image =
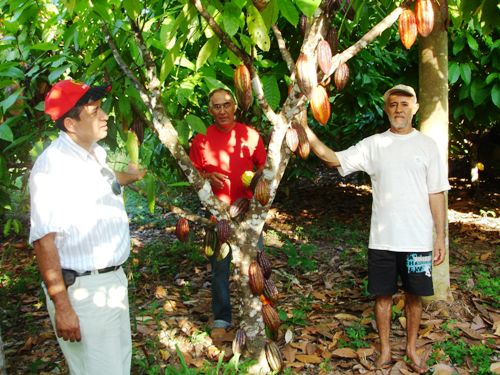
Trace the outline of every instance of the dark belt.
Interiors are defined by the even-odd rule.
[[[100,269],[93,271],[89,271],[79,272],[71,270],[63,269],[63,271],[69,271],[75,275],[76,277],[85,276],[97,273],[100,274],[106,273],[118,270],[121,266],[122,265],[117,265],[119,266],[112,266]]]

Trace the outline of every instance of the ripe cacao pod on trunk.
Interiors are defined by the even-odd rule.
[[[233,202],[233,203],[230,207],[229,213],[231,218],[235,218],[241,216],[243,216],[248,210],[250,201],[246,198],[240,198]]]
[[[232,344],[232,350],[234,354],[241,354],[244,349],[246,345],[246,334],[244,329],[240,328],[236,331]]]
[[[251,192],[255,192],[256,186],[258,182],[262,176],[263,172],[262,170],[259,170],[255,172],[250,183],[249,188],[253,191]]]
[[[220,261],[226,258],[231,251],[231,247],[229,243],[228,242],[224,242],[217,247],[216,255],[216,259],[219,261]]]
[[[417,37],[417,30],[416,19],[415,15],[411,9],[403,9],[403,10],[399,18],[398,28],[400,37],[402,43],[406,49],[410,49],[414,43]]]
[[[257,261],[260,266],[261,267],[264,278],[268,279],[271,276],[272,270],[271,264],[269,259],[266,254],[262,251],[258,251],[257,256]]]
[[[231,229],[230,225],[228,221],[224,219],[222,219],[217,222],[216,227],[217,234],[218,240],[220,244],[225,243],[230,236],[231,234]]]
[[[296,63],[296,74],[297,82],[303,94],[310,98],[311,98],[313,88],[317,85],[317,76],[315,62],[309,58],[307,54],[301,53]]]
[[[252,103],[253,99],[252,86],[251,81],[251,77],[250,73],[248,69],[244,64],[239,64],[236,68],[234,72],[234,83],[235,93],[239,104],[242,111],[245,112],[249,109]]]
[[[259,179],[256,185],[255,190],[255,199],[263,206],[267,205],[270,199],[270,189],[268,184],[265,179]]]
[[[262,308],[263,321],[270,331],[275,332],[279,329],[281,322],[278,314],[274,308],[270,305],[263,305]]]
[[[266,343],[265,348],[266,359],[267,359],[269,366],[274,373],[278,373],[282,370],[283,366],[283,360],[280,351],[278,347],[274,342],[271,341]]]
[[[318,84],[314,89],[310,103],[311,110],[315,119],[322,125],[326,125],[330,116],[330,104],[328,96],[326,91],[324,87]]]
[[[334,74],[334,79],[335,85],[338,91],[342,90],[346,85],[349,77],[349,68],[347,64],[345,63],[341,63],[336,70]]]
[[[252,261],[249,266],[248,273],[250,289],[254,295],[259,295],[263,293],[264,285],[264,277],[261,269],[259,265],[256,261]]]
[[[264,292],[263,290],[264,295],[267,299],[273,303],[274,303],[278,300],[279,296],[279,292],[274,282],[270,279],[265,279],[264,284]]]
[[[434,24],[434,12],[432,0],[417,0],[415,4],[415,11],[417,28],[418,32],[421,36],[426,37],[432,32]]]
[[[296,153],[297,154],[303,159],[305,160],[307,159],[310,152],[310,146],[306,133],[304,129],[301,125],[293,123],[292,123],[294,126],[297,132],[299,143]]]
[[[293,127],[289,127],[287,130],[286,135],[286,141],[287,145],[293,153],[294,152],[295,152],[298,146],[299,141],[298,140],[297,130]]]
[[[217,248],[217,232],[211,229],[207,229],[205,235],[203,245],[203,250],[204,254],[208,257],[210,257],[214,255]]]
[[[317,47],[317,56],[318,64],[320,68],[325,75],[328,74],[332,66],[332,51],[330,45],[326,40],[321,40],[323,41],[320,41]]]
[[[178,239],[182,242],[186,242],[188,238],[189,234],[189,225],[188,220],[184,218],[180,218],[177,223],[176,226],[176,232],[175,232]]]

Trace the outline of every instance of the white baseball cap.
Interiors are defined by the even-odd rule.
[[[405,85],[401,84],[398,84],[385,92],[383,96],[384,100],[385,103],[391,94],[396,93],[406,93],[413,97],[417,98],[416,95],[415,90],[410,86]]]

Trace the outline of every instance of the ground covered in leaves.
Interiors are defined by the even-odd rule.
[[[373,300],[367,295],[366,244],[368,235],[371,198],[369,186],[328,174],[310,183],[300,182],[281,189],[270,213],[265,230],[265,248],[274,268],[272,276],[281,294],[276,306],[282,321],[278,343],[285,361],[285,374],[412,374],[404,356],[405,340],[404,298],[402,294],[395,295],[391,338],[394,362],[382,370],[374,370],[378,342],[372,309]],[[194,233],[191,243],[180,244],[172,233],[175,218],[166,213],[167,227],[144,223],[133,223],[133,251],[126,268],[129,275],[134,354],[133,374],[157,374],[231,373],[232,366],[225,363],[231,356],[231,343],[233,330],[216,337],[210,337],[210,272],[206,261],[199,251],[199,234]],[[430,373],[451,374],[477,374],[500,373],[500,282],[499,273],[500,195],[494,183],[486,183],[472,196],[464,181],[454,180],[449,197],[450,270],[453,302],[431,304],[424,312],[419,334],[420,353],[431,367]],[[8,374],[66,374],[67,370],[48,319],[33,255],[23,239],[12,239],[0,247],[0,319]],[[248,362],[241,358],[240,373],[244,373]]]

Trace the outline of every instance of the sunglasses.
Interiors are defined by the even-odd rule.
[[[106,178],[108,181],[111,187],[112,192],[116,195],[120,195],[121,193],[121,187],[111,171],[103,167],[100,171],[102,176]]]

